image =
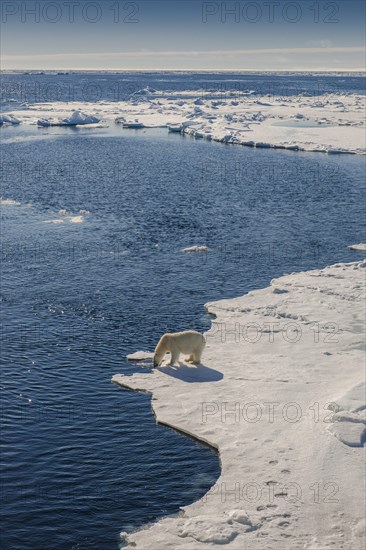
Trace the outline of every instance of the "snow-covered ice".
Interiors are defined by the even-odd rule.
[[[128,354],[126,357],[127,360],[134,361],[143,361],[149,359],[153,359],[154,354],[151,352],[142,351],[138,351],[131,354]]]
[[[330,427],[331,432],[342,442],[352,447],[359,447],[365,444],[366,440],[366,408],[365,404],[366,386],[364,381],[349,390],[346,394],[335,400],[335,402],[330,404],[328,408],[335,413],[332,418],[332,424]]]
[[[64,103],[60,102],[28,104],[14,114],[22,123],[43,126],[91,125],[102,120],[106,124],[122,123],[122,126],[136,128],[151,128],[166,127],[168,131],[178,131],[196,138],[261,148],[279,148],[294,151],[307,151],[334,154],[348,153],[365,154],[365,96],[348,93],[334,93],[316,97],[305,95],[298,95],[283,97],[234,92],[223,95],[205,91],[161,92],[145,89],[139,93],[133,94],[129,100],[115,102],[101,101],[93,103],[79,102]],[[93,110],[93,115],[84,115],[85,110]]]
[[[75,216],[71,216],[69,219],[70,223],[78,223],[76,224],[83,223],[84,221],[84,217],[82,215],[79,215]]]
[[[123,128],[140,129],[145,127],[143,123],[138,121],[138,119],[136,119],[132,121],[124,120],[126,121],[122,121],[122,124]],[[121,121],[118,118],[117,122]]]
[[[62,119],[46,118],[38,119],[37,125],[41,127],[60,126],[69,126],[86,125],[95,124],[101,121],[98,117],[92,115],[88,115],[76,109],[70,117],[66,117]]]
[[[61,217],[57,218],[53,218],[45,221],[44,223],[53,224],[60,224],[65,223],[80,224],[85,221],[85,215],[89,215],[90,211],[84,209],[80,209],[78,214],[74,214],[69,212],[65,209],[61,209],[57,212]]]
[[[160,368],[150,373],[137,373],[131,376],[115,375],[112,382],[131,389],[151,392],[153,409],[158,422],[179,430],[209,444],[219,451],[222,476],[201,500],[183,508],[179,515],[164,518],[135,532],[121,535],[125,545],[138,550],[190,550],[227,548],[231,550],[296,549],[322,550],[328,548],[363,550],[365,545],[364,524],[365,497],[363,487],[365,468],[363,443],[365,402],[364,381],[364,282],[366,261],[347,264],[341,263],[323,269],[287,275],[274,280],[268,288],[253,291],[242,297],[207,304],[206,309],[213,317],[201,365],[193,367],[182,363],[174,369]]]
[[[20,120],[13,115],[11,114],[0,114],[0,125],[7,124],[12,125],[16,125],[20,124]]]
[[[21,203],[15,200],[11,199],[0,198],[0,206],[19,206]]]
[[[358,244],[354,244],[349,246],[348,248],[352,250],[361,251],[365,251],[366,249],[366,243],[360,243]]]

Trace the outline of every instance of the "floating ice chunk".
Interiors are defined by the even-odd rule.
[[[58,224],[64,223],[64,221],[66,220],[58,218],[57,219],[51,220],[47,220],[43,223]]]
[[[70,118],[65,118],[61,120],[59,119],[39,119],[36,124],[41,127],[60,126],[71,126],[82,125],[95,124],[101,121],[98,117],[92,115],[88,115],[79,111],[74,111]]]
[[[21,121],[14,116],[10,114],[9,115],[3,114],[1,115],[0,116],[0,125],[6,124],[10,124],[15,125],[20,124]]]
[[[143,361],[147,359],[153,359],[155,353],[143,351],[137,351],[137,352],[130,354],[129,353],[126,357],[127,360],[132,361]]]
[[[85,222],[83,216],[79,215],[81,216],[73,216],[69,218],[70,223],[77,223],[77,224]]]
[[[80,111],[74,111],[74,112],[70,118],[66,118],[62,121],[66,124],[71,125],[77,125],[92,124],[100,122],[100,120],[97,116],[89,115],[85,114]]]
[[[6,199],[0,198],[0,205],[3,206],[19,206],[21,203],[12,199]]]
[[[189,253],[200,252],[200,253],[209,251],[208,250],[208,247],[204,245],[200,246],[193,246],[185,248],[182,249],[183,252]]]
[[[145,127],[143,123],[138,121],[138,119],[133,120],[135,121],[126,121],[122,122],[123,128],[135,128],[133,129],[143,128]]]
[[[38,119],[37,121],[37,125],[40,127],[47,127],[55,125],[59,125],[61,124],[56,124],[56,122],[49,119]]]
[[[173,124],[168,124],[168,128],[169,132],[175,133],[179,133],[182,131],[183,127],[183,125],[179,123],[171,123]]]
[[[90,212],[84,210],[80,211],[80,214],[80,215],[73,215],[65,209],[60,209],[57,213],[63,217],[61,218],[57,218],[52,220],[48,220],[44,222],[47,223],[58,224],[66,222],[77,224],[82,223],[84,222],[84,218],[81,214],[84,213],[88,213]]]
[[[347,247],[351,250],[360,251],[365,251],[366,249],[366,243],[360,243],[358,244],[350,245]]]

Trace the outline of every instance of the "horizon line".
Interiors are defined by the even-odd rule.
[[[114,73],[123,72],[127,73],[152,72],[168,72],[177,73],[181,72],[200,73],[278,73],[312,73],[346,73],[350,72],[355,73],[363,73],[366,77],[366,68],[345,68],[329,69],[321,68],[317,69],[313,68],[291,69],[237,69],[192,69],[188,68],[172,69],[157,68],[153,69],[140,68],[136,69],[126,68],[117,69],[107,68],[72,68],[68,67],[46,68],[33,68],[25,67],[23,68],[0,68],[0,74],[11,71],[12,72],[21,72],[25,71],[30,72],[57,72],[61,71],[78,72],[109,72]]]

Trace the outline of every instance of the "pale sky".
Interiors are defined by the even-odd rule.
[[[269,0],[235,2],[203,2],[199,0],[144,0],[135,2],[107,0],[97,2],[78,0],[40,1],[11,1],[1,0],[1,69],[174,70],[293,70],[365,70],[365,2],[361,0],[318,1],[312,0],[283,1]]]

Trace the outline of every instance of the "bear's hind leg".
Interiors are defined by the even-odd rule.
[[[200,364],[201,360],[201,351],[196,351],[193,355],[193,359],[192,363],[196,365]]]
[[[204,341],[201,345],[197,346],[192,355],[193,355],[193,362],[196,366],[197,365],[201,363],[201,357],[205,346],[205,342]]]

